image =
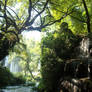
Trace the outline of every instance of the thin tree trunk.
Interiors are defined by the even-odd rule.
[[[31,69],[29,67],[29,62],[27,60],[27,66],[26,64],[27,68],[27,69],[30,73],[31,77],[35,80],[36,80],[33,75]]]
[[[91,32],[90,25],[90,18],[87,6],[85,0],[82,0],[86,13],[87,23],[87,28],[89,34]]]

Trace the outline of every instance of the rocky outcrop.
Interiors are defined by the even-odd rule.
[[[92,80],[88,79],[89,78],[75,79],[71,79],[67,78],[62,80],[59,88],[60,88],[59,91],[60,92],[92,92]]]
[[[92,92],[92,50],[91,52],[92,48],[92,44],[91,39],[87,38],[89,37],[84,37],[80,43],[80,46],[78,47],[76,51],[78,52],[76,56],[77,57],[73,57],[76,59],[72,59],[65,61],[64,74],[63,78],[62,76],[59,82],[59,92]]]

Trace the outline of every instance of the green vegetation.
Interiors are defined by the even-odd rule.
[[[56,25],[55,25],[57,29],[54,29],[57,31],[51,31],[47,32],[45,37],[43,37],[42,42],[42,46],[41,63],[41,68],[42,80],[39,87],[42,91],[45,90],[47,92],[57,92],[58,88],[59,88],[59,84],[58,84],[61,78],[63,78],[65,75],[64,68],[65,64],[67,61],[68,60],[76,58],[76,54],[78,57],[78,49],[76,52],[76,48],[80,45],[80,41],[83,39],[81,38],[89,35],[90,34],[91,36],[91,29],[92,31],[90,24],[91,26],[92,20],[92,15],[90,11],[91,7],[90,6],[91,0],[90,1],[86,1],[82,0],[84,2],[82,2],[78,0],[61,0],[55,1],[57,0],[51,0],[50,5],[51,3],[51,11],[54,18],[59,21],[61,20],[61,26],[60,23],[56,23]],[[67,74],[70,79],[74,76],[72,76],[73,70],[69,70],[72,72],[66,72],[71,74]],[[54,30],[53,28],[52,30]],[[72,69],[71,67],[70,69]],[[63,18],[65,19],[62,19]]]
[[[0,66],[0,88],[3,87],[13,85],[17,85],[25,83],[25,79],[21,76],[18,76],[16,77],[11,73],[10,72],[8,69],[8,68]]]
[[[9,58],[10,64],[11,62],[12,61],[18,59],[19,67],[20,65],[21,70],[20,74],[21,74],[25,77],[27,81],[30,80],[28,81],[36,80],[41,77],[39,67],[40,61],[39,63],[40,59],[40,51],[41,53],[40,49],[40,45],[38,41],[34,41],[33,39],[26,40],[26,38],[20,40],[22,41],[16,45],[15,46],[13,50],[14,51],[10,53]],[[19,75],[19,72],[18,73]]]
[[[41,62],[41,67],[42,79],[43,77],[42,81],[43,83],[41,85],[43,84],[43,87],[42,88],[46,90],[48,91],[46,92],[52,92],[56,90],[58,86],[58,83],[61,77],[64,77],[64,70],[65,62],[68,60],[74,58],[72,57],[76,57],[75,52],[73,48],[76,48],[79,43],[82,40],[78,38],[80,37],[75,36],[71,31],[71,30],[68,29],[68,26],[66,26],[66,24],[69,25],[66,23],[65,22],[61,24],[64,25],[60,28],[62,29],[53,33],[52,32],[48,32],[46,36],[47,37],[43,37],[42,42],[42,47]]]
[[[60,79],[64,77],[65,76],[64,69],[65,64],[68,60],[73,59],[77,59],[78,53],[78,48],[80,44],[80,43],[84,37],[92,38],[92,0],[0,0],[0,61],[4,59],[6,57],[5,56],[9,55],[9,59],[10,63],[14,60],[19,63],[19,64],[21,68],[21,73],[17,74],[25,77],[26,81],[31,81],[35,82],[40,81],[40,85],[39,83],[38,89],[43,92],[57,92],[58,86],[61,86],[57,83],[59,83]],[[21,79],[20,78],[21,76],[18,78],[15,78],[6,68],[2,68],[2,65],[0,68],[1,69],[0,74],[0,83],[3,85],[8,85],[12,84],[13,86],[12,80],[19,84]],[[27,41],[24,37],[21,37],[21,33],[24,31],[34,31],[32,30],[36,30],[42,32],[43,32],[44,36],[42,37],[41,44],[32,40]],[[74,77],[73,74],[74,70],[73,72],[70,67],[66,72],[71,74],[67,74],[70,79]],[[92,45],[91,43],[90,49],[90,51],[88,47],[88,52],[92,54]],[[41,64],[41,69],[38,71],[38,66],[40,62]],[[71,65],[73,69],[75,64],[73,66]],[[71,72],[67,72],[71,69]],[[39,73],[35,75],[34,74],[38,72]],[[16,77],[18,75],[16,74],[15,74]],[[19,60],[15,59],[19,58]],[[9,75],[9,77],[5,76]],[[87,66],[87,62],[86,65],[84,66]]]

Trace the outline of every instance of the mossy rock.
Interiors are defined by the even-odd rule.
[[[0,87],[7,85],[8,85],[14,80],[13,76],[6,67],[4,67],[0,66]]]
[[[15,85],[18,84],[16,85],[21,84],[25,83],[25,80],[21,77],[16,77],[10,72],[8,68],[0,66],[0,87],[3,87],[11,85]]]

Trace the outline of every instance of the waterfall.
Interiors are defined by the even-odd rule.
[[[88,58],[89,56],[89,44],[90,46],[89,42],[89,38],[85,37],[84,37],[81,42],[80,45],[80,53],[79,57],[82,58]]]
[[[21,72],[22,70],[20,65],[19,64],[20,59],[18,58],[14,58],[10,63],[8,58],[10,57],[6,56],[5,59],[5,65],[4,66],[9,68],[10,72],[15,73]]]
[[[17,58],[13,60],[10,65],[10,71],[14,73],[21,72],[21,69],[19,63],[19,59]]]
[[[3,65],[7,67],[9,64],[8,57],[7,55],[5,58],[5,65]]]
[[[82,58],[84,58],[86,60],[88,68],[88,76],[90,79],[90,49],[89,51],[90,43],[90,39],[88,37],[84,37],[81,42],[80,45],[80,53],[79,57]]]

